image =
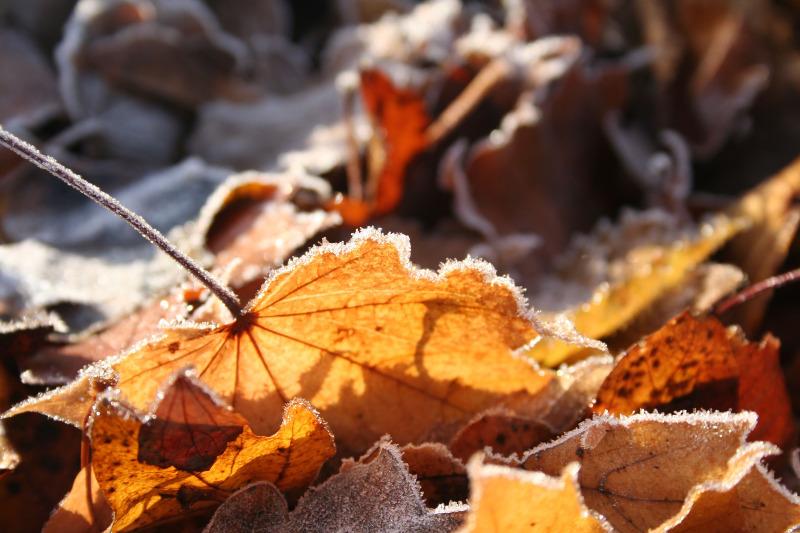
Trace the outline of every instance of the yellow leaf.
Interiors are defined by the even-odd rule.
[[[237,415],[226,410],[201,388],[185,376],[179,376],[166,393],[154,418],[141,419],[127,407],[104,396],[98,400],[90,431],[92,443],[92,469],[114,513],[113,531],[125,531],[174,519],[182,515],[217,506],[238,489],[255,481],[270,481],[282,490],[304,488],[315,478],[322,464],[334,454],[333,438],[325,424],[307,402],[295,399],[286,406],[280,428],[273,436],[257,436],[248,425],[236,426]]]
[[[483,533],[546,532],[582,533],[611,531],[612,529],[604,519],[588,510],[584,505],[578,484],[578,465],[574,462],[565,467],[560,477],[551,477],[540,472],[532,472],[504,466],[483,464],[483,456],[477,455],[467,464],[471,487],[470,508],[465,525],[458,533],[479,532]]]
[[[247,419],[257,433],[276,427],[285,401],[296,396],[306,398],[326,417],[344,450],[364,450],[386,432],[401,444],[433,438],[441,441],[451,436],[459,424],[492,405],[516,404],[541,392],[554,378],[554,373],[538,369],[534,363],[513,353],[548,331],[527,307],[521,293],[508,278],[497,277],[490,264],[474,260],[446,263],[438,273],[413,268],[409,262],[409,244],[406,238],[369,229],[357,232],[348,244],[326,244],[315,248],[272,275],[241,318],[222,326],[197,325],[169,330],[163,337],[140,346],[125,355],[102,362],[97,369],[107,368],[119,375],[118,386],[124,399],[137,409],[145,410],[155,396],[158,385],[183,366],[194,365],[200,378]],[[55,401],[62,392],[54,392],[8,414],[37,410],[38,403]],[[584,342],[597,348],[603,345],[581,338]],[[568,337],[571,333],[563,327],[558,333]]]
[[[635,266],[628,277],[614,284],[601,284],[587,301],[566,313],[579,333],[588,337],[600,339],[618,330],[647,308],[665,292],[681,283],[686,275],[732,237],[748,226],[746,219],[719,215],[701,225],[696,233],[665,246],[643,244],[629,251],[626,260]],[[555,338],[544,339],[526,353],[546,366],[555,366],[581,353],[585,348],[565,343]]]

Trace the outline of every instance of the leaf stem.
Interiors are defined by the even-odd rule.
[[[226,306],[235,318],[241,314],[242,305],[232,290],[219,281],[210,273],[182,252],[140,216],[124,206],[117,200],[57,161],[53,158],[42,153],[35,147],[12,134],[0,126],[0,143],[30,162],[58,178],[127,222],[141,235],[168,255],[199,281]]]
[[[747,287],[727,298],[715,306],[714,310],[714,314],[721,315],[736,306],[749,301],[763,292],[800,280],[800,268],[770,277],[755,283]]]

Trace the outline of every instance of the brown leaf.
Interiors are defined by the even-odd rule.
[[[231,286],[241,294],[244,290],[251,293],[243,295],[248,298],[252,296],[260,283],[269,270],[281,264],[295,251],[315,235],[340,223],[338,213],[330,213],[318,207],[330,197],[330,186],[321,179],[296,173],[276,174],[246,172],[232,176],[208,198],[202,210],[195,231],[203,236],[205,247],[215,255],[214,268],[225,272]],[[311,206],[303,206],[304,201]]]
[[[449,447],[454,455],[463,461],[467,461],[474,454],[483,450],[488,447],[494,452],[505,456],[525,451],[556,436],[555,432],[544,423],[522,416],[516,415],[506,410],[492,410],[479,415],[459,430],[450,442]]]
[[[622,532],[646,530],[657,526],[679,513],[687,496],[696,485],[721,479],[726,475],[729,460],[737,454],[757,421],[753,413],[699,413],[674,415],[640,414],[627,417],[596,416],[555,441],[530,450],[518,461],[526,470],[538,470],[550,475],[557,475],[569,464],[576,461],[580,463],[578,479],[586,506],[606,517],[614,528]]]
[[[159,323],[162,319],[173,320],[187,316],[189,312],[180,291],[174,291],[162,298],[156,298],[115,322],[76,336],[68,337],[63,341],[54,340],[35,350],[19,363],[26,383],[43,384],[63,384],[77,377],[81,368],[87,365],[119,353],[160,331]]]
[[[159,400],[158,406],[150,417],[141,425],[138,435],[138,458],[140,462],[165,468],[171,466],[184,471],[204,471],[213,465],[219,455],[225,451],[229,444],[243,432],[247,423],[242,416],[221,406],[216,399],[203,389],[188,374],[179,374]]]
[[[406,238],[369,229],[355,233],[349,244],[319,246],[275,272],[242,317],[226,326],[196,326],[170,330],[160,339],[141,346],[126,355],[100,364],[93,373],[105,368],[118,374],[122,396],[138,409],[145,410],[157,391],[157,384],[185,365],[195,365],[201,379],[248,420],[256,431],[263,432],[276,425],[284,402],[293,396],[308,397],[332,426],[344,450],[364,450],[385,432],[401,443],[448,438],[458,425],[491,405],[525,403],[550,383],[554,374],[537,369],[530,361],[513,355],[512,351],[551,331],[526,309],[519,291],[507,278],[498,278],[488,264],[472,260],[446,263],[437,274],[412,268],[408,261],[409,246]],[[60,399],[64,393],[91,398],[89,372],[80,383],[63,388],[8,412],[5,417],[25,411],[57,411],[62,418],[68,418]],[[573,340],[603,347],[579,336]]]
[[[310,532],[347,531],[352,532],[393,531],[437,532],[454,530],[461,523],[462,507],[432,511],[425,506],[415,479],[409,472],[397,447],[387,442],[380,442],[371,460],[344,464],[340,473],[308,491],[292,512],[288,514],[285,500],[271,484],[252,485],[235,494],[220,507],[204,533],[237,532],[265,530],[280,532]]]
[[[313,480],[324,461],[334,454],[333,439],[325,424],[308,403],[294,399],[287,405],[281,426],[273,436],[259,437],[247,425],[235,426],[242,419],[218,404],[202,386],[194,383],[183,374],[167,392],[157,411],[171,417],[163,422],[149,418],[142,420],[130,409],[103,396],[99,399],[90,428],[92,444],[92,469],[114,513],[114,531],[123,531],[164,522],[218,505],[231,493],[255,480],[269,480],[283,490],[305,487]],[[185,408],[176,410],[173,402],[182,401]],[[190,406],[187,396],[194,398],[198,403]],[[223,426],[205,423],[209,420],[222,422]],[[193,470],[182,470],[183,465]]]
[[[448,448],[439,443],[425,443],[418,445],[409,444],[401,448],[402,457],[410,472],[418,481],[427,506],[433,508],[453,502],[466,501],[468,494],[468,483],[465,466],[462,461],[452,455]]]
[[[583,501],[578,483],[578,465],[572,462],[564,468],[560,477],[551,477],[540,472],[529,472],[504,466],[483,464],[483,456],[477,455],[468,464],[471,487],[470,508],[465,525],[458,533],[481,532],[603,532],[613,530],[605,519],[588,510]]]
[[[573,61],[577,53],[571,51],[561,52],[568,69],[556,63],[549,68],[563,74],[548,87],[548,91],[531,91],[521,96],[515,109],[504,118],[500,127],[470,151],[464,168],[479,212],[502,234],[515,233],[535,233],[543,237],[542,252],[550,258],[564,250],[572,233],[585,230],[619,201],[616,197],[620,189],[599,178],[609,163],[603,152],[604,135],[600,119],[606,111],[620,106],[626,100],[627,82],[616,67],[603,67],[591,72],[586,60]],[[575,195],[592,198],[592,202],[576,205],[573,201]]]
[[[521,454],[531,448],[573,428],[590,413],[589,405],[593,402],[600,386],[613,367],[613,358],[609,356],[600,356],[587,359],[573,365],[563,365],[557,373],[557,379],[531,401],[518,404],[510,408],[493,408],[479,414],[460,429],[450,442],[449,446],[455,456],[466,462],[473,454],[489,448],[495,453],[503,455]]]
[[[620,359],[601,387],[593,408],[596,413],[607,411],[616,414],[628,414],[640,409],[658,408],[664,410],[671,410],[707,407],[722,410],[753,410],[759,415],[759,422],[751,437],[755,440],[768,440],[782,446],[787,446],[794,433],[790,403],[779,359],[779,342],[769,335],[760,343],[749,343],[738,331],[726,329],[715,317],[696,318],[685,311],[657,331],[631,347]]]
[[[126,6],[108,6],[94,14],[84,33],[85,44],[79,51],[76,62],[86,70],[96,72],[119,87],[167,100],[174,104],[191,108],[205,101],[222,96],[232,97],[237,95],[234,76],[244,50],[241,42],[222,32],[214,19],[204,12],[203,5],[186,2],[168,9],[156,5],[149,9]],[[136,12],[136,16],[126,17],[119,12],[124,10]]]

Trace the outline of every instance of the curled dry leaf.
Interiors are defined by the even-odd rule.
[[[73,15],[70,25],[70,38],[63,41],[60,53],[70,60],[75,66],[91,75],[98,75],[117,87],[167,100],[177,105],[191,108],[215,97],[237,97],[236,73],[246,51],[243,44],[231,35],[223,32],[210,10],[200,1],[186,0],[178,3],[109,2],[98,5],[83,1]]]
[[[434,433],[438,439],[447,439],[458,425],[484,409],[498,404],[523,402],[539,393],[554,378],[552,373],[539,370],[532,362],[512,352],[539,337],[547,328],[539,325],[517,288],[506,278],[498,278],[489,264],[473,260],[446,263],[437,274],[413,268],[408,261],[409,243],[405,237],[366,229],[356,233],[348,244],[326,244],[315,248],[274,273],[240,319],[219,327],[204,325],[170,330],[163,336],[84,373],[81,381],[19,406],[5,416],[31,411],[55,414],[79,424],[82,420],[68,417],[60,401],[64,394],[91,398],[91,374],[106,369],[119,375],[120,394],[136,408],[146,410],[160,382],[179,369],[191,364],[197,368],[200,378],[243,415],[258,433],[276,426],[284,402],[295,396],[308,398],[331,424],[343,449],[363,450],[386,432],[402,444],[422,440]],[[600,344],[580,337],[580,341],[599,348]]]
[[[719,215],[703,223],[696,231],[674,235],[665,244],[655,245],[646,239],[623,253],[627,264],[625,274],[613,283],[601,283],[586,301],[574,306],[567,314],[579,332],[593,338],[605,337],[624,326],[666,292],[681,283],[685,276],[731,238],[747,226],[748,222],[744,219]],[[526,353],[544,364],[554,366],[577,354],[582,348],[567,345],[556,339],[544,339]],[[619,232],[619,238],[625,234],[624,223]]]
[[[791,406],[779,359],[779,342],[769,334],[761,343],[749,343],[739,331],[726,328],[713,316],[697,318],[685,311],[658,330],[630,348],[619,360],[600,388],[593,410],[597,413],[629,414],[639,409],[670,409],[713,408],[719,410],[749,410],[758,413],[758,424],[751,435],[752,440],[767,440],[782,446],[788,446],[794,434]]]
[[[305,487],[315,478],[323,462],[334,454],[333,438],[326,425],[309,404],[301,400],[292,400],[286,407],[280,428],[274,435],[263,437],[255,434],[241,417],[222,405],[201,385],[186,373],[181,373],[167,390],[156,409],[154,417],[140,418],[131,409],[106,397],[99,398],[90,426],[93,471],[114,513],[114,531],[124,531],[160,523],[218,505],[238,489],[254,481],[265,480],[275,483],[281,490]]]
[[[743,446],[763,446],[763,443],[745,445],[745,439],[755,426],[756,416],[752,413],[700,413],[693,414],[664,415],[658,414],[639,414],[628,417],[597,416],[554,441],[530,450],[521,459],[508,461],[526,469],[541,471],[549,475],[558,475],[569,463],[580,462],[578,481],[587,507],[605,517],[614,528],[622,532],[647,530],[658,526],[680,512],[691,489],[699,484],[723,480],[731,468],[729,461],[740,453]]]
[[[402,197],[407,167],[414,157],[427,147],[426,130],[429,120],[422,95],[410,88],[397,88],[387,75],[375,68],[361,71],[361,89],[365,107],[373,123],[374,133],[367,151],[368,161],[368,179],[365,199],[345,199],[332,206],[340,211],[346,223],[352,226],[363,225],[371,216],[389,213],[398,205]]]
[[[471,487],[470,508],[463,528],[459,529],[459,533],[481,532],[588,532],[599,533],[613,530],[605,520],[585,507],[578,482],[578,463],[568,464],[559,477],[551,477],[540,472],[532,472],[498,465],[484,464],[482,455],[477,455],[467,464]]]
[[[660,526],[656,532],[682,532],[701,531],[716,532],[739,531],[794,531],[800,524],[800,498],[783,487],[763,465],[761,461],[764,457],[780,452],[775,447],[765,443],[758,443],[743,448],[730,460],[727,471],[722,479],[708,482],[695,486],[687,497],[679,514]]]
[[[341,531],[358,532],[384,531],[389,532],[451,532],[461,523],[463,505],[432,511],[425,506],[416,480],[403,462],[400,450],[389,442],[381,441],[368,459],[344,464],[340,473],[308,491],[292,512],[288,514],[286,502],[273,485],[266,483],[251,485],[229,498],[217,511],[204,533],[240,532],[266,530],[284,533]]]

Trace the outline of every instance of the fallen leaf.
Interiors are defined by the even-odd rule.
[[[775,175],[746,194],[729,208],[729,213],[734,216],[744,216],[753,221],[753,226],[730,241],[726,251],[732,259],[748,276],[750,282],[755,283],[775,274],[784,262],[795,238],[800,220],[800,213],[795,204],[800,191],[800,160],[796,160]],[[759,326],[769,300],[769,295],[761,295],[733,310],[732,318],[734,322],[741,325],[746,332],[754,333]]]
[[[407,168],[412,159],[426,148],[428,142],[425,133],[429,120],[423,97],[413,89],[398,88],[387,75],[375,68],[361,71],[361,89],[365,108],[371,119],[375,130],[367,151],[368,159],[367,198],[363,201],[359,199],[345,199],[331,206],[339,211],[347,224],[357,227],[364,224],[370,216],[390,213],[401,202]]]
[[[44,384],[48,385],[63,384],[77,378],[81,369],[87,365],[119,353],[160,331],[159,324],[162,319],[170,321],[189,316],[189,311],[180,291],[174,291],[164,297],[154,299],[116,321],[77,335],[68,335],[58,339],[54,339],[39,348],[30,352],[28,356],[19,361],[23,382],[30,384]]]
[[[5,417],[27,411],[57,411],[62,419],[69,419],[60,398],[71,393],[70,411],[76,412],[75,397],[91,398],[92,373],[116,372],[121,395],[137,409],[146,410],[160,382],[185,365],[195,365],[202,380],[243,415],[258,433],[276,426],[284,402],[294,396],[309,398],[335,430],[341,450],[364,450],[386,432],[400,443],[447,439],[459,424],[492,405],[526,403],[551,382],[554,374],[539,370],[530,360],[514,356],[513,351],[552,331],[527,309],[518,289],[506,278],[499,278],[488,264],[474,260],[446,263],[437,274],[413,268],[408,262],[409,244],[406,238],[366,229],[355,233],[349,244],[321,245],[275,272],[241,318],[225,326],[195,325],[169,330],[163,337],[138,347],[126,355],[99,363],[98,369],[85,372],[81,383],[66,386],[7,412]],[[600,349],[603,345],[581,337],[569,337]],[[552,334],[572,335],[562,329]]]
[[[243,43],[231,35],[223,32],[207,8],[200,2],[189,1],[167,8],[156,3],[148,8],[143,6],[112,5],[94,9],[91,17],[76,17],[83,25],[83,42],[79,41],[72,61],[89,73],[101,76],[111,84],[130,91],[147,94],[191,109],[205,101],[221,97],[233,98],[247,94],[242,87],[237,87],[236,69],[240,67],[246,53]],[[119,12],[126,9],[139,11],[136,17],[126,17]],[[76,11],[80,14],[92,12],[87,8]]]
[[[623,351],[628,347],[647,335],[659,329],[672,318],[686,310],[698,315],[711,311],[714,305],[743,285],[746,279],[745,274],[734,265],[723,263],[705,262],[688,272],[683,282],[662,294],[649,308],[645,310],[624,327],[605,340],[612,352]]]
[[[751,436],[753,440],[768,440],[781,446],[788,446],[794,434],[790,402],[779,360],[779,341],[769,335],[760,343],[749,343],[738,330],[727,329],[713,316],[697,318],[685,311],[657,331],[631,347],[619,360],[600,388],[593,410],[597,413],[608,411],[614,414],[628,414],[640,409],[658,408],[662,410],[709,408],[720,410],[750,410],[759,414],[759,422]]]
[[[581,334],[594,338],[604,338],[624,326],[666,292],[680,284],[685,276],[726,242],[749,224],[746,220],[719,215],[700,225],[696,231],[684,232],[679,231],[662,244],[653,244],[651,228],[631,244],[619,240],[615,246],[620,246],[625,265],[621,276],[617,271],[613,283],[601,281],[592,294],[581,303],[573,306],[567,315]],[[565,345],[556,339],[544,339],[526,353],[547,366],[554,366],[575,355],[582,348]],[[639,218],[629,215],[617,229],[611,230],[606,226],[597,231],[612,243],[626,235],[630,227],[637,227]],[[610,252],[600,249],[604,244],[586,244],[572,250],[571,255],[582,252],[593,255],[593,261],[602,261]],[[650,221],[642,220],[644,226],[652,225],[657,228],[663,223],[656,221],[659,217],[653,214]],[[556,285],[540,287],[537,292],[557,289]],[[597,268],[589,265],[585,268]],[[662,230],[656,229],[656,234]]]
[[[612,531],[611,527],[604,518],[586,508],[578,483],[578,464],[572,462],[564,468],[560,477],[551,477],[540,472],[532,472],[498,465],[484,464],[482,455],[477,455],[467,464],[471,487],[470,508],[463,528],[458,533],[481,532],[596,532]]]
[[[340,473],[308,491],[292,512],[288,512],[286,502],[272,484],[266,483],[251,485],[229,498],[217,511],[204,533],[238,532],[266,530],[280,532],[310,532],[347,531],[355,533],[377,531],[398,532],[405,531],[426,532],[453,531],[461,522],[463,507],[442,508],[432,511],[426,507],[415,479],[409,472],[397,447],[388,442],[381,442],[369,461],[345,463]]]
[[[215,255],[214,268],[225,273],[229,284],[241,295],[243,289],[256,290],[269,270],[281,264],[297,249],[319,233],[339,224],[341,220],[337,213],[326,211],[320,207],[331,197],[330,185],[322,179],[297,173],[272,174],[253,172],[232,175],[209,198],[202,209],[193,232],[203,237],[205,247]],[[252,297],[253,293],[244,296]]]
[[[622,532],[646,530],[657,526],[679,513],[692,488],[699,484],[725,478],[729,461],[745,444],[745,439],[755,426],[756,416],[751,413],[700,413],[694,414],[664,415],[658,414],[640,414],[619,418],[603,415],[584,422],[577,428],[554,441],[534,448],[518,460],[505,460],[510,464],[556,476],[571,462],[580,462],[578,481],[587,507],[605,517],[614,528]],[[658,483],[651,482],[654,477],[659,479]]]
[[[503,410],[496,409],[478,415],[459,430],[450,442],[449,447],[453,454],[461,460],[466,461],[476,453],[488,448],[498,454],[505,456],[525,451],[541,443],[548,441],[557,435],[552,428],[541,422]]]
[[[434,508],[454,502],[466,501],[468,494],[468,483],[465,466],[461,460],[453,456],[448,448],[439,443],[424,443],[419,445],[409,444],[401,448],[402,458],[410,473],[418,480],[425,502],[429,507]]]
[[[124,531],[160,523],[218,505],[239,488],[258,480],[267,480],[275,483],[282,490],[301,488],[312,482],[323,462],[334,454],[333,439],[325,424],[307,402],[295,399],[286,405],[281,426],[273,436],[265,437],[256,435],[241,417],[220,404],[206,389],[187,374],[178,374],[157,406],[154,417],[139,418],[133,410],[106,397],[100,397],[90,424],[93,471],[114,513],[114,531]]]
[[[707,482],[694,487],[688,495],[681,511],[674,517],[659,527],[656,532],[690,532],[694,531],[715,532],[740,531],[793,531],[800,525],[800,497],[784,488],[762,464],[762,458],[773,454],[780,453],[779,449],[765,443],[756,443],[742,449],[730,460],[727,471],[722,479]]]
[[[320,178],[295,174],[270,174],[246,172],[230,176],[208,198],[185,238],[187,246],[200,256],[209,251],[215,254],[213,265],[216,270],[224,272],[233,289],[250,298],[257,290],[267,272],[280,263],[315,234],[338,223],[339,215],[318,209],[302,209],[294,204],[310,196],[330,197],[330,187]],[[159,324],[162,319],[170,322],[197,317],[195,302],[185,296],[185,285],[145,303],[134,312],[123,316],[117,321],[100,325],[82,333],[57,339],[38,350],[30,350],[20,365],[26,384],[63,384],[76,377],[81,367],[124,351],[161,331]]]
[[[520,95],[516,106],[490,135],[473,146],[467,156],[464,168],[477,209],[502,235],[513,233],[533,233],[542,237],[541,253],[550,258],[564,250],[573,232],[586,230],[618,200],[621,188],[599,178],[604,169],[613,166],[602,154],[605,141],[600,119],[605,111],[621,106],[626,99],[627,83],[616,67],[599,67],[591,73],[586,61],[580,58],[580,48],[572,38],[553,42],[555,59],[545,56],[538,61],[543,67],[541,77],[550,82]],[[592,198],[592,202],[576,206],[573,194]]]

